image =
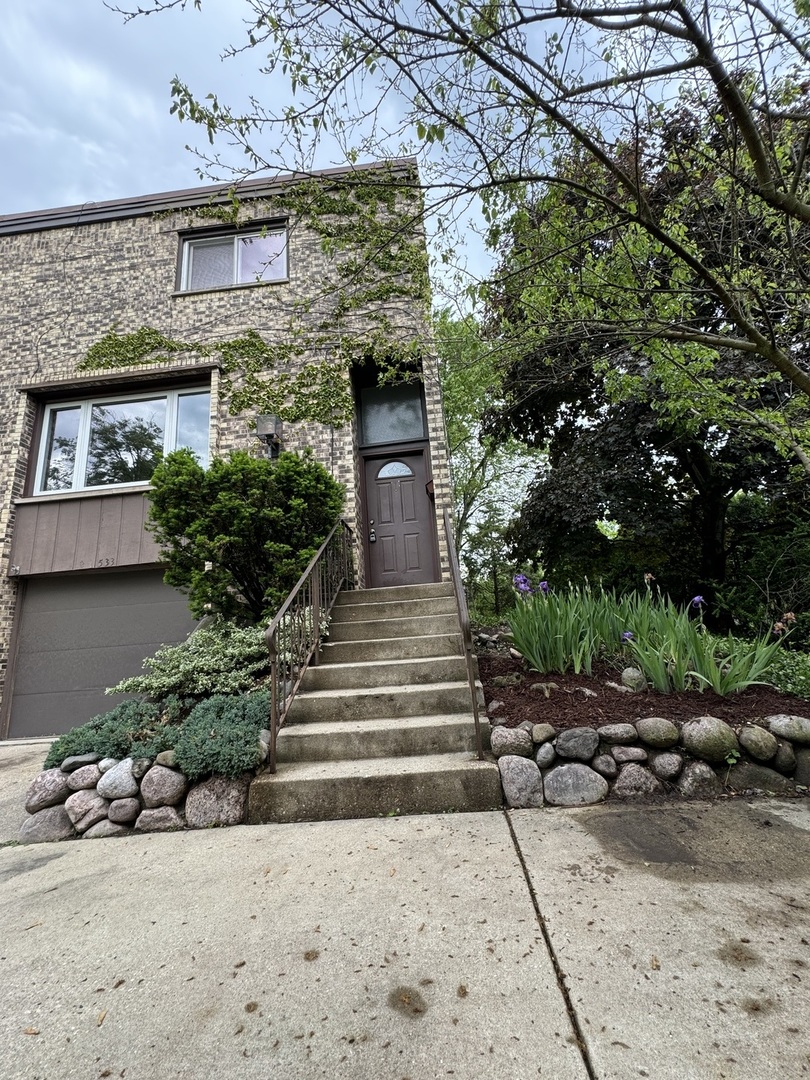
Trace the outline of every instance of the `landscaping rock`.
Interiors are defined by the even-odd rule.
[[[19,837],[21,844],[27,844],[62,841],[76,836],[76,832],[66,810],[63,805],[55,805],[35,812],[24,821],[20,829]]]
[[[494,677],[491,681],[491,686],[498,688],[502,688],[519,686],[523,681],[523,677],[520,673],[514,672],[509,674]]]
[[[60,767],[63,772],[67,773],[71,773],[85,766],[95,764],[100,761],[101,755],[96,753],[89,753],[85,754],[69,756],[63,760]]]
[[[624,766],[613,786],[613,795],[622,799],[654,796],[662,793],[664,789],[661,781],[642,765],[635,763],[631,763]]]
[[[622,671],[621,678],[622,685],[634,692],[640,692],[647,689],[647,684],[646,679],[641,671],[634,667],[628,667]]]
[[[491,748],[493,755],[497,758],[507,755],[514,755],[526,757],[531,757],[533,746],[531,734],[521,728],[513,729],[500,726],[491,731]]]
[[[108,809],[108,817],[111,822],[124,825],[135,821],[141,811],[141,804],[137,798],[126,798],[110,802]]]
[[[602,741],[612,744],[629,744],[635,742],[637,738],[636,728],[631,723],[617,723],[600,726],[597,730],[598,735]]]
[[[112,767],[103,774],[97,785],[98,793],[106,799],[112,800],[130,797],[136,795],[138,791],[138,783],[133,773],[133,759],[125,758]]]
[[[613,757],[607,754],[600,754],[594,758],[590,764],[592,768],[603,776],[609,779],[614,779],[618,774],[618,765]]]
[[[116,837],[129,835],[132,831],[131,829],[122,824],[117,824],[107,819],[105,819],[90,827],[83,835],[82,839],[90,839]]]
[[[154,765],[144,776],[141,782],[140,791],[145,807],[150,808],[176,805],[182,800],[188,788],[188,782],[183,773],[161,765]]]
[[[543,781],[539,768],[532,762],[524,757],[509,755],[499,758],[498,763],[506,804],[513,808],[532,808],[544,806]]]
[[[177,761],[176,751],[172,749],[158,753],[155,759],[155,764],[171,768],[176,767]]]
[[[135,823],[135,831],[152,832],[176,831],[184,828],[184,822],[175,807],[169,806],[156,807],[142,810]]]
[[[487,707],[487,711],[490,715],[504,707],[504,701],[496,700],[489,703]]]
[[[119,762],[119,759],[110,757],[104,758],[98,762],[99,768],[102,773],[106,773]]]
[[[132,775],[138,780],[140,780],[152,766],[152,761],[148,758],[140,758],[132,760]]]
[[[542,769],[548,768],[553,764],[557,757],[556,752],[553,746],[550,742],[543,742],[537,749],[534,754],[534,760],[537,766]]]
[[[667,719],[659,717],[646,717],[637,721],[635,725],[639,738],[647,745],[657,749],[667,749],[678,744],[680,733],[676,725]]]
[[[25,801],[25,810],[30,814],[34,814],[44,809],[63,803],[72,791],[68,785],[68,775],[59,768],[53,768],[41,772],[32,782],[27,791]]]
[[[794,749],[790,742],[782,739],[778,739],[777,751],[770,763],[773,768],[785,774],[790,774],[795,770],[796,764],[796,758]]]
[[[692,798],[713,797],[721,794],[723,789],[720,781],[709,765],[702,761],[694,761],[685,765],[681,774],[677,781],[677,786],[682,795]]]
[[[788,739],[801,745],[810,745],[810,719],[803,717],[784,714],[778,714],[765,718],[771,732],[776,736],[784,739]]]
[[[768,731],[757,725],[746,725],[741,730],[739,736],[740,745],[745,749],[750,756],[760,761],[767,761],[774,757],[778,748],[778,743],[776,737]]]
[[[739,753],[739,746],[735,732],[723,721],[713,716],[702,716],[684,724],[681,733],[682,744],[693,756],[712,764],[724,764],[730,753]]]
[[[647,751],[641,747],[635,746],[615,746],[611,748],[611,755],[617,763],[622,764],[633,762],[646,762],[648,757]]]
[[[529,685],[530,691],[538,692],[542,692],[545,698],[549,700],[552,690],[559,690],[559,685],[555,682],[536,682]]]
[[[596,754],[599,744],[599,736],[593,728],[582,727],[563,731],[557,737],[555,744],[556,752],[560,757],[582,761],[588,761]]]
[[[544,791],[546,802],[556,806],[570,806],[591,805],[601,801],[608,795],[609,785],[605,778],[588,766],[580,763],[557,765],[544,775]]]
[[[661,752],[653,755],[650,759],[649,766],[654,775],[663,780],[672,780],[678,776],[682,770],[683,766],[683,759],[681,755],[673,752]]]
[[[528,720],[524,720],[517,725],[518,729],[524,730],[531,735],[532,732],[535,725],[534,725],[533,721]]]
[[[756,790],[778,795],[796,795],[796,788],[793,782],[774,770],[761,765],[749,762],[741,761],[729,769],[725,781],[726,787],[734,791],[741,791]]]
[[[98,822],[107,817],[108,801],[102,797],[94,790],[84,790],[73,793],[65,802],[65,809],[77,832],[82,833]]]
[[[185,810],[187,822],[190,828],[204,828],[216,826],[240,825],[244,819],[250,776],[231,779],[220,776],[214,776],[192,788],[187,797]]]
[[[546,723],[534,724],[532,730],[532,739],[535,744],[540,744],[548,742],[556,736],[557,732],[555,728],[550,724]]]
[[[793,776],[793,780],[795,784],[805,787],[810,787],[810,749],[804,748],[798,750],[795,755],[796,761],[796,768]]]
[[[68,777],[68,786],[73,791],[85,790],[95,788],[102,775],[101,771],[97,764],[89,764],[81,767],[70,773]]]

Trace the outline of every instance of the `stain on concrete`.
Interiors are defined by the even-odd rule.
[[[411,987],[401,986],[392,990],[388,996],[387,1003],[394,1010],[410,1017],[419,1017],[425,1014],[428,1005],[418,990]]]

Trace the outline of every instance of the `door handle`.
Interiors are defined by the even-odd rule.
[[[376,542],[376,532],[372,527],[369,532],[368,538],[370,543]]]

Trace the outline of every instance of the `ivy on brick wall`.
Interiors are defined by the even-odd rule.
[[[383,382],[419,377],[421,356],[431,348],[425,336],[430,300],[427,255],[421,217],[422,205],[416,174],[399,164],[334,177],[314,177],[295,181],[268,200],[241,201],[235,189],[228,193],[227,202],[193,210],[194,217],[246,225],[256,213],[288,217],[291,235],[301,228],[312,234],[323,259],[323,274],[313,292],[289,300],[285,311],[286,325],[266,337],[255,327],[227,340],[174,340],[148,325],[126,334],[114,327],[89,349],[77,366],[80,371],[126,368],[169,362],[180,353],[218,361],[223,375],[222,389],[233,415],[250,408],[293,422],[308,420],[342,426],[352,418],[354,403],[348,373],[353,364],[374,363]],[[278,285],[267,300],[279,304]],[[241,212],[250,207],[250,219]]]

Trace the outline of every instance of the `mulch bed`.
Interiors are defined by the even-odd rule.
[[[768,686],[753,686],[729,697],[720,697],[710,690],[662,694],[655,691],[624,693],[604,686],[606,681],[621,682],[621,670],[602,664],[594,666],[592,675],[543,675],[530,671],[524,663],[502,655],[479,654],[479,671],[487,707],[496,700],[504,703],[491,716],[505,719],[506,726],[515,727],[524,721],[552,724],[558,731],[576,727],[597,727],[606,723],[633,722],[645,716],[660,716],[679,724],[702,715],[712,715],[732,725],[761,721],[764,717],[779,713],[810,716],[810,701],[780,692]],[[523,678],[519,686],[492,686],[493,678],[519,673]],[[535,683],[556,684],[547,697],[542,690],[531,690]],[[583,689],[592,690],[595,696],[582,693]]]

